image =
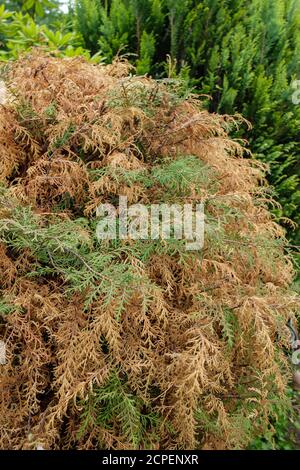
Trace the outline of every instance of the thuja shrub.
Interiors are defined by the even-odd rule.
[[[265,183],[263,165],[252,159],[243,147],[244,143],[229,139],[228,133],[241,119],[209,113],[202,109],[200,101],[174,81],[155,81],[146,77],[131,76],[128,62],[119,61],[106,66],[93,65],[80,58],[62,59],[35,50],[10,65],[6,73],[7,98],[0,108],[0,333],[6,348],[6,361],[1,366],[0,446],[5,449],[34,449],[40,446],[50,449],[110,449],[243,448],[256,435],[271,431],[271,423],[286,405],[285,392],[290,375],[287,353],[289,338],[286,322],[295,316],[300,299],[289,288],[294,274],[283,231],[272,219],[269,208],[273,204],[271,191]],[[205,203],[205,242],[202,250],[187,251],[184,240],[134,240],[130,239],[98,240],[96,236],[97,208],[101,203],[117,204],[119,194],[127,196],[129,203]]]

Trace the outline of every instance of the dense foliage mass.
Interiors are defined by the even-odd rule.
[[[182,81],[179,92],[181,99],[188,94],[192,85],[198,92],[210,95],[212,99],[202,98],[201,106],[214,112],[231,114],[237,112],[242,113],[252,124],[252,129],[248,129],[246,121],[231,129],[231,136],[246,137],[255,156],[270,166],[268,178],[274,185],[282,208],[276,204],[270,207],[277,220],[287,229],[294,257],[299,253],[299,229],[293,230],[286,216],[299,222],[299,142],[300,104],[292,103],[292,93],[300,99],[299,74],[300,38],[300,0],[249,0],[234,0],[229,2],[222,0],[171,0],[75,0],[69,2],[69,13],[64,13],[59,4],[64,3],[64,12],[68,3],[55,0],[6,0],[5,5],[0,5],[0,59],[8,62],[34,46],[40,46],[62,57],[84,56],[94,63],[110,63],[116,54],[125,54],[137,69],[130,72],[142,75],[146,73],[158,78],[169,76],[167,87],[175,86],[172,80],[179,77]],[[286,414],[280,411],[277,427],[277,447],[286,448],[285,431],[280,430],[280,426],[286,429]],[[186,162],[182,161],[172,168],[170,174],[178,171],[180,178],[184,177],[182,169]],[[60,179],[55,177],[52,181],[59,198],[64,190],[59,188]],[[61,138],[63,142],[73,134],[72,123]],[[5,180],[7,171],[4,151],[1,169]],[[48,109],[50,123],[56,112],[55,104]],[[262,443],[263,449],[270,444],[266,442],[273,433],[269,430]],[[1,70],[0,79],[6,79],[7,70],[4,66]],[[13,171],[8,178],[7,184],[11,185],[15,175]],[[5,94],[0,80],[0,102]],[[118,174],[115,183],[115,188],[123,182]],[[74,196],[67,196],[66,209]],[[74,191],[81,191],[76,186],[74,173],[73,183]],[[190,159],[191,171],[197,170]],[[140,174],[133,183],[141,182]],[[36,189],[37,195],[42,187],[37,185]],[[30,107],[24,114],[33,112]],[[144,154],[145,148],[138,149]],[[195,183],[202,182],[196,178]]]
[[[138,74],[149,73],[156,77],[165,76],[167,56],[172,57],[168,72],[173,76],[179,74],[186,77],[199,91],[213,97],[206,104],[210,110],[222,113],[242,113],[254,126],[250,133],[243,127],[238,134],[246,136],[256,157],[270,165],[269,181],[274,185],[283,209],[277,208],[274,212],[283,225],[290,230],[290,226],[287,217],[299,223],[300,205],[299,170],[299,152],[300,104],[292,104],[293,82],[300,79],[300,0],[234,0],[229,2],[222,0],[116,0],[73,0],[68,14],[59,13],[57,1],[39,0],[7,0],[6,6],[12,13],[0,8],[0,41],[2,45],[1,56],[5,58],[18,56],[21,51],[35,45],[43,44],[51,49],[58,49],[65,55],[91,54],[95,60],[102,59],[109,63],[117,53],[128,53],[130,60],[136,65]],[[298,244],[300,231],[291,231],[290,235]]]
[[[96,0],[76,0],[74,28],[82,36],[84,45],[94,53],[100,50],[109,61],[119,51],[137,54],[132,58],[136,63],[138,73],[150,73],[154,76],[164,74],[164,64],[168,53],[177,64],[172,74],[182,71],[189,75],[200,92],[209,94],[213,99],[207,103],[209,110],[232,114],[237,111],[253,123],[252,131],[246,133],[253,151],[258,158],[270,164],[271,172],[270,180],[275,186],[284,209],[276,211],[278,217],[285,216],[300,222],[300,141],[299,137],[300,121],[300,105],[292,104],[293,80],[300,79],[300,0],[230,0],[201,0],[115,0],[103,2]],[[294,236],[299,242],[299,231]]]
[[[290,257],[286,253],[283,232],[268,210],[272,200],[264,178],[264,165],[248,157],[241,143],[228,137],[228,132],[240,123],[230,117],[210,113],[176,81],[160,81],[129,75],[130,65],[122,60],[106,66],[94,65],[81,58],[62,59],[37,51],[11,64],[6,71],[7,94],[5,104],[0,107],[0,280],[1,333],[7,347],[7,363],[1,366],[0,429],[1,448],[105,448],[208,448],[212,449],[245,447],[253,436],[270,429],[270,416],[283,408],[289,368],[283,348],[289,347],[289,334],[286,323],[299,306],[299,297],[288,288],[294,274]],[[187,252],[184,240],[126,240],[98,241],[95,235],[97,206],[105,201],[115,205],[119,194],[127,195],[129,202],[156,203],[205,202],[206,232],[204,250]]]

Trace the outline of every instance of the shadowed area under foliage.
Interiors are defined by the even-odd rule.
[[[290,372],[285,352],[289,345],[289,331],[285,325],[299,307],[299,297],[288,288],[294,275],[283,231],[273,220],[268,208],[273,204],[271,192],[264,180],[264,166],[250,158],[241,143],[228,138],[231,127],[238,125],[241,117],[221,116],[204,111],[195,96],[187,96],[179,81],[155,81],[148,78],[130,76],[130,65],[122,60],[106,66],[93,65],[82,59],[61,59],[36,51],[9,65],[6,72],[7,100],[0,108],[0,331],[7,350],[7,363],[0,366],[0,448],[31,449],[39,445],[49,449],[210,448],[243,448],[253,437],[270,427],[269,417],[285,406],[285,391]],[[102,203],[115,201],[120,194],[128,197],[129,202],[146,204],[204,202],[206,218],[204,249],[198,252],[186,251],[184,240],[130,240],[98,241],[95,235],[97,206]]]

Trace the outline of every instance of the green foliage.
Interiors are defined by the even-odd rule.
[[[51,49],[58,49],[66,47],[71,48],[72,41],[76,43],[76,36],[72,33],[68,33],[65,35],[57,31],[56,34],[44,26],[40,26],[27,14],[17,13],[12,15],[9,15],[10,21],[2,25],[2,32],[4,28],[4,39],[2,43],[4,47],[0,52],[0,58],[3,60],[13,58],[17,58],[20,53],[29,49],[35,46],[46,45]],[[84,52],[82,48],[80,52]]]
[[[300,184],[299,171],[299,156],[300,148],[298,136],[300,121],[300,108],[292,103],[291,98],[292,91],[291,81],[300,74],[299,62],[294,58],[299,55],[300,35],[299,29],[300,19],[300,9],[299,2],[292,0],[271,1],[261,2],[255,0],[251,2],[237,1],[227,3],[212,0],[202,2],[188,13],[185,24],[186,36],[186,54],[191,67],[191,75],[199,78],[199,87],[203,92],[211,95],[213,100],[207,103],[211,110],[229,114],[240,112],[253,123],[253,129],[250,135],[250,146],[256,156],[270,165],[270,182],[275,185],[283,210],[275,211],[279,219],[283,216],[292,218],[299,223]]]
[[[71,295],[77,292],[89,292],[86,298],[86,308],[90,305],[92,301],[100,295],[104,295],[104,304],[108,304],[114,299],[118,298],[118,308],[119,316],[125,306],[126,299],[130,294],[135,282],[135,275],[129,264],[125,262],[120,264],[118,259],[119,253],[115,253],[107,247],[95,254],[89,238],[88,221],[82,218],[75,221],[62,222],[54,219],[50,226],[42,226],[38,218],[27,208],[18,208],[14,211],[13,219],[2,219],[0,225],[0,236],[17,252],[23,249],[30,249],[37,262],[32,268],[30,278],[57,272],[62,273],[70,285],[66,292]],[[126,285],[126,297],[118,295],[120,289]]]
[[[223,332],[224,337],[227,339],[228,348],[231,350],[234,346],[236,331],[238,328],[238,321],[236,316],[233,310],[228,309],[224,309],[224,313]]]
[[[106,8],[101,8],[101,22],[99,28],[100,33],[98,42],[100,47],[101,52],[105,55],[106,59],[110,61],[114,56],[120,52],[126,52],[129,39],[133,34],[134,29],[134,15],[133,10],[122,1],[120,0],[112,0],[109,14]]]
[[[15,311],[15,306],[11,305],[7,300],[2,297],[0,297],[0,317],[4,317],[14,311]]]
[[[31,16],[39,17],[43,17],[51,12],[53,9],[58,8],[59,2],[56,0],[50,0],[52,1],[46,0],[7,0],[6,3],[6,8],[13,11],[22,10],[22,11],[30,13]]]
[[[298,444],[296,434],[299,433],[300,428],[299,421],[299,417],[296,413],[296,411],[291,412],[290,408],[281,408],[277,409],[274,405],[274,413],[272,421],[273,423],[273,429],[270,429],[261,436],[253,440],[249,448],[251,450],[295,450],[299,449],[299,441]],[[295,396],[299,395],[290,388],[288,391],[288,396],[290,400]]]
[[[75,7],[75,22],[74,26],[77,32],[81,35],[85,45],[92,53],[96,52],[97,48],[97,43],[99,35],[99,25],[101,12],[98,0],[82,0],[76,2]]]
[[[153,33],[148,34],[146,31],[143,31],[141,39],[140,56],[140,57],[137,62],[137,73],[142,74],[148,73],[150,71],[152,59],[155,52],[155,39]]]
[[[155,441],[155,430],[161,422],[161,418],[147,408],[140,398],[138,398],[120,378],[117,371],[114,371],[105,385],[101,387],[96,388],[83,405],[82,420],[81,428],[79,432],[79,437],[81,437],[92,428],[96,425],[108,431],[113,431],[115,426],[119,426],[123,435],[125,436],[135,449],[141,445],[149,447],[149,434]],[[101,444],[101,436],[98,436]]]
[[[56,24],[57,29],[56,31],[45,23],[38,22],[35,18],[28,13],[18,12],[12,12],[5,9],[4,4],[0,8],[0,60],[5,61],[12,59],[16,59],[20,54],[37,46],[41,46],[50,51],[55,51],[62,55],[69,56],[84,55],[89,58],[89,52],[82,47],[82,42],[79,35],[73,31],[68,31],[63,21],[60,25]]]
[[[165,162],[156,169],[155,166],[152,172],[154,180],[163,186],[166,191],[170,194],[185,195],[190,194],[191,190],[195,189],[196,194],[205,184],[209,175],[212,176],[212,170],[208,168],[195,157],[186,157],[169,162]]]

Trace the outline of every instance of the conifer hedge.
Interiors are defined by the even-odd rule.
[[[300,298],[288,288],[294,275],[282,228],[275,223],[269,209],[273,202],[265,177],[265,167],[247,154],[241,142],[230,138],[228,133],[240,123],[241,118],[208,113],[196,96],[186,94],[179,81],[159,81],[131,75],[129,63],[121,61],[105,66],[94,65],[81,58],[61,59],[37,50],[9,65],[6,78],[8,93],[7,102],[0,106],[0,333],[6,347],[6,364],[0,366],[1,383],[0,408],[0,448],[101,449],[242,448],[255,436],[270,428],[270,418],[285,406],[285,391],[290,372],[285,350],[289,345],[288,319],[293,318]],[[204,202],[206,218],[204,249],[199,251],[186,251],[184,240],[125,240],[99,241],[96,236],[96,207],[105,202],[116,204],[119,195],[126,195],[130,203],[161,203]]]

